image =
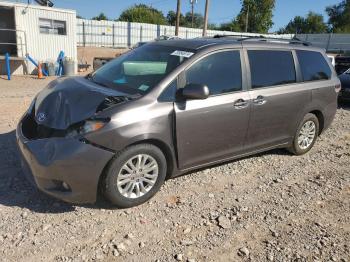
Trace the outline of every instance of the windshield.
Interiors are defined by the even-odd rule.
[[[93,81],[101,85],[121,91],[130,94],[137,94],[144,95],[150,91],[164,78],[178,66],[194,54],[193,50],[152,44],[146,44],[127,53],[108,63],[99,69],[89,77]]]

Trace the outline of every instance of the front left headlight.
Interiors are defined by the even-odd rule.
[[[83,126],[81,126],[78,132],[83,135],[84,134],[85,134],[96,131],[104,127],[109,121],[106,120],[108,119],[104,119],[102,120],[87,120]]]
[[[94,132],[104,127],[110,120],[111,119],[92,119],[90,120],[86,120],[82,125],[76,126],[71,127],[69,132],[67,133],[66,137],[75,137],[87,134],[93,132]]]

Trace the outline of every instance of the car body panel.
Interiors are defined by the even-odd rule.
[[[63,130],[76,123],[95,115],[96,110],[106,97],[125,97],[127,94],[108,88],[102,87],[82,77],[70,77],[66,78],[60,78],[53,81],[37,95],[35,106],[35,116],[40,124],[51,128]]]
[[[265,102],[262,104],[252,102],[252,106],[249,125],[246,145],[248,150],[252,150],[254,148],[262,148],[271,146],[274,144],[288,143],[294,135],[296,123],[299,123],[299,117],[300,113],[305,111],[305,105],[311,102],[312,98],[310,89],[301,84],[291,84],[289,85],[267,88],[256,89],[249,91],[252,101],[262,96]]]
[[[106,165],[114,155],[114,153],[82,142],[72,138],[55,138],[32,140],[28,140],[23,136],[20,124],[16,130],[17,142],[21,156],[23,169],[27,176],[33,181],[40,190],[52,196],[68,202],[79,203],[94,203],[96,200],[99,179]],[[57,180],[67,183],[72,190],[66,191],[56,185]]]
[[[176,125],[176,133],[179,164],[179,168],[184,169],[189,167],[203,164],[209,161],[214,161],[228,156],[234,154],[242,154],[249,121],[250,107],[249,103],[243,108],[235,108],[234,104],[237,100],[242,99],[246,101],[250,100],[249,93],[244,91],[223,95],[210,97],[205,100],[193,100],[175,103]]]

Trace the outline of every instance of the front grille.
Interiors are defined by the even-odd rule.
[[[66,136],[67,132],[67,130],[59,130],[51,128],[41,125],[37,124],[37,123],[34,118],[34,112],[30,112],[32,113],[28,114],[23,118],[22,123],[22,133],[27,139],[31,140],[47,138],[54,137],[62,137]]]

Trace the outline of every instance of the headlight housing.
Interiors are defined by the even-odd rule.
[[[96,131],[104,127],[109,121],[108,121],[105,119],[101,120],[89,120],[85,121],[85,124],[81,126],[79,130],[79,134],[85,134]]]
[[[89,133],[94,132],[104,127],[110,120],[111,119],[90,119],[85,121],[84,122],[84,123],[74,127],[70,127],[71,131],[67,133],[67,137],[73,137],[85,135]]]

